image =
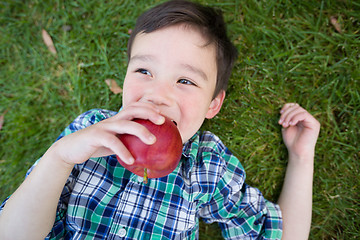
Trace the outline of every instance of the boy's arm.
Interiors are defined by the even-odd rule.
[[[0,215],[0,239],[4,240],[9,239],[42,239],[46,237],[51,230],[55,219],[57,206],[63,187],[75,164],[84,162],[91,157],[97,157],[115,154],[119,155],[123,160],[129,164],[133,162],[132,156],[116,136],[118,134],[122,134],[126,133],[138,136],[144,143],[149,144],[154,143],[156,139],[145,127],[130,120],[137,118],[148,119],[156,124],[162,124],[165,119],[160,115],[157,109],[149,104],[141,103],[135,103],[114,116],[99,122],[91,126],[68,135],[62,138],[52,145],[43,156],[31,173],[9,199]]]
[[[312,210],[312,193],[313,171],[315,147],[320,129],[320,123],[310,114],[304,109],[297,104],[293,103],[287,103],[282,109],[279,124],[283,126],[283,139],[288,150],[289,158],[286,174],[282,190],[278,202],[282,211],[283,219],[283,239],[307,239],[310,231]]]

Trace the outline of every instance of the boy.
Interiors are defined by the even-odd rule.
[[[279,201],[280,207],[264,199],[260,192],[244,183],[245,173],[240,163],[213,133],[198,131],[205,118],[212,118],[219,112],[224,100],[227,82],[236,56],[236,50],[227,38],[223,19],[219,13],[210,8],[184,1],[169,1],[146,12],[139,18],[130,38],[128,46],[129,62],[123,88],[123,108],[119,113],[98,109],[92,110],[81,115],[67,128],[30,171],[24,182],[8,200],[3,203],[0,218],[0,239],[39,239],[46,238],[84,239],[195,239],[198,233],[198,220],[201,216],[208,223],[218,221],[226,239],[280,239],[282,226],[281,207],[283,218],[284,238],[303,239],[307,237],[310,228],[313,161],[315,145],[319,130],[319,123],[306,111],[297,104],[286,104],[281,111],[280,123],[284,128],[283,137],[289,152],[289,162],[282,192]],[[118,139],[117,134],[133,134],[147,144],[152,144],[157,140],[147,129],[132,121],[136,118],[147,119],[160,126],[164,121],[164,115],[176,122],[184,144],[182,158],[177,168],[166,177],[150,180],[147,184],[117,163],[116,154],[128,164],[134,163],[133,157]]]

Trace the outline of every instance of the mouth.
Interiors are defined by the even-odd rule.
[[[176,126],[177,126],[177,122],[175,120],[171,120],[175,125]]]
[[[178,126],[178,123],[172,118],[174,117],[170,117],[170,114],[165,114],[161,112],[160,113],[161,115],[168,119],[172,122],[173,122],[176,127]]]

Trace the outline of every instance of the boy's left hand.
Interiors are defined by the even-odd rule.
[[[295,157],[300,158],[305,157],[314,156],[315,147],[317,139],[319,134],[320,128],[320,123],[309,113],[303,108],[296,103],[286,103],[280,111],[281,115],[279,122],[280,125],[282,125],[283,129],[282,133],[284,142],[288,150],[290,157]]]

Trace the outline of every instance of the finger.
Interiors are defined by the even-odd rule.
[[[112,122],[104,122],[101,127],[106,130],[106,131],[111,132],[114,134],[126,134],[133,135],[137,137],[143,142],[146,144],[150,145],[156,142],[156,137],[144,126],[134,121],[124,120],[119,120],[115,122],[111,121]]]
[[[312,129],[318,131],[320,127],[320,124],[310,113],[305,110],[301,111],[299,111],[294,114],[291,118],[289,122],[290,127],[291,126],[294,126],[301,123],[302,127]]]
[[[298,105],[294,105],[285,109],[285,110],[282,114],[279,121],[279,124],[283,125],[283,127],[286,127],[295,125],[297,122],[297,120],[295,124],[295,120],[293,118],[296,114],[303,113],[303,112],[307,113],[305,109],[304,109]]]
[[[285,103],[283,107],[280,111],[280,113],[283,113],[290,108],[295,107],[300,105],[297,103],[286,103],[286,105]]]
[[[284,121],[288,121],[287,122],[289,126],[294,126],[298,124],[300,122],[302,122],[306,120],[306,116],[309,114],[305,111],[299,110],[297,111],[295,111],[291,113],[291,116],[287,117],[289,118]]]
[[[299,107],[299,105],[295,103],[288,103],[284,105],[280,112],[281,114],[279,121],[279,122],[281,125],[284,121],[286,117],[289,113],[293,111]]]
[[[102,136],[100,140],[99,140],[101,145],[106,148],[109,149],[121,159],[121,160],[130,165],[134,163],[134,158],[129,151],[125,146],[119,139],[119,138],[110,133]]]
[[[165,121],[165,117],[160,114],[160,110],[153,104],[140,102],[137,102],[125,108],[120,112],[118,114],[118,118],[130,120],[136,119],[136,118],[149,120],[155,124],[160,125],[164,123]]]
[[[281,125],[286,128],[290,126],[292,126],[296,125],[297,121],[295,121],[294,116],[297,114],[301,113],[303,111],[300,109],[294,109],[293,111],[289,112],[279,120],[280,125]]]

